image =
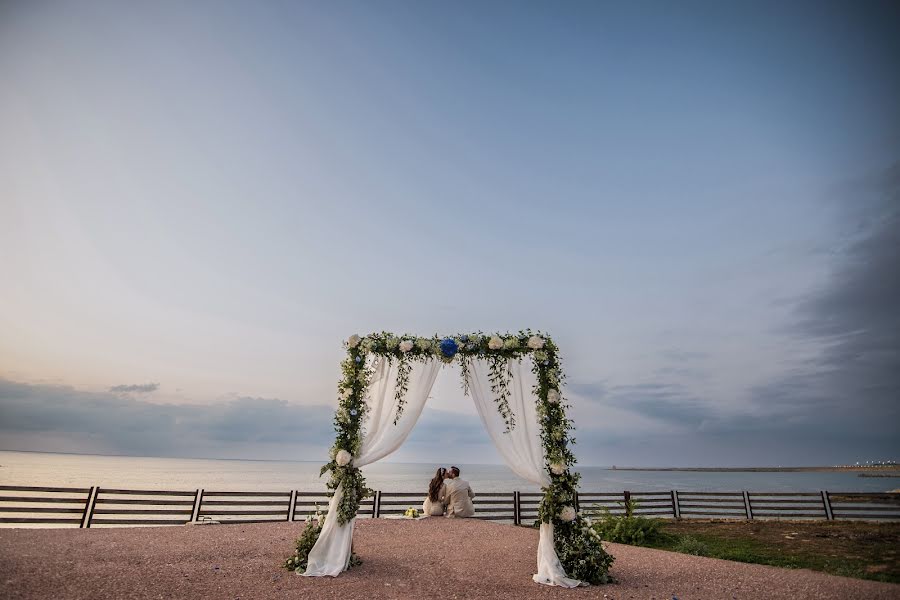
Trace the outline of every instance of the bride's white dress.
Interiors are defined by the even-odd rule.
[[[423,513],[427,516],[442,516],[444,513],[446,498],[446,485],[442,485],[439,494],[439,500],[435,502],[431,500],[430,496],[426,496],[422,507]]]

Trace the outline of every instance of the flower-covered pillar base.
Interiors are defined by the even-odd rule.
[[[341,525],[336,517],[344,495],[342,487],[338,486],[329,504],[328,515],[315,545],[309,554],[307,567],[303,575],[308,576],[337,576],[348,568],[351,556],[353,531],[355,526],[355,517],[345,524]]]
[[[584,585],[581,581],[567,577],[555,550],[554,533],[554,523],[540,523],[539,542],[537,553],[538,572],[533,575],[533,581],[546,585],[565,587],[569,588]]]

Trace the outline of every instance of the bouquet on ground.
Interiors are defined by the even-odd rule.
[[[418,511],[415,507],[410,507],[405,511],[404,516],[410,518],[418,518]]]

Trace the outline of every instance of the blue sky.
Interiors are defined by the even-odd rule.
[[[892,3],[618,3],[256,2],[135,3],[3,2],[0,11],[0,343],[0,448],[197,456],[318,458],[328,448],[342,338],[375,330],[422,333],[538,328],[552,333],[564,351],[582,464],[816,464],[898,456],[899,288],[890,282],[900,262],[897,237],[900,142],[900,20]],[[440,378],[430,410],[396,460],[498,461],[453,373]],[[146,435],[119,435],[123,425]]]

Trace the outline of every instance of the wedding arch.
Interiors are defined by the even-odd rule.
[[[360,503],[369,493],[361,468],[388,456],[403,444],[420,416],[442,364],[459,364],[464,394],[472,396],[481,419],[506,464],[520,477],[541,486],[544,494],[539,507],[540,529],[535,582],[566,587],[609,581],[608,570],[613,558],[602,549],[599,536],[590,526],[590,521],[576,511],[576,493],[580,475],[570,470],[575,462],[570,434],[573,422],[566,417],[567,404],[562,394],[563,372],[557,346],[549,336],[527,330],[512,334],[487,335],[481,332],[449,336],[418,337],[385,332],[351,337],[345,342],[347,354],[341,365],[342,377],[338,385],[339,405],[334,418],[336,440],[321,474],[332,473],[327,487],[334,491],[322,529],[309,554],[305,576],[337,576],[350,567],[353,528]],[[537,382],[526,390],[521,372],[523,361],[529,361]]]

